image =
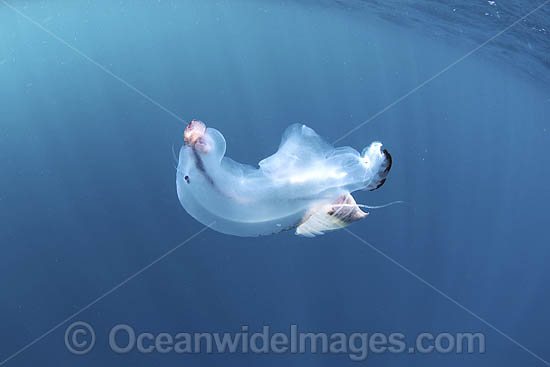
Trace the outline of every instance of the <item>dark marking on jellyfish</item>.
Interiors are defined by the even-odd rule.
[[[219,191],[214,181],[211,176],[207,173],[201,158],[196,150],[196,149],[193,148],[193,152],[195,160],[195,163],[197,168],[203,175],[210,184]]]
[[[187,176],[184,176],[184,179],[189,185],[190,181],[189,176],[185,175]]]
[[[376,187],[370,190],[371,191],[373,191],[379,188],[386,182],[386,178],[385,178],[381,180]]]
[[[384,148],[383,152],[388,162],[388,165],[384,171],[387,174],[390,170],[392,166],[392,158],[389,152],[385,149]]]
[[[370,189],[370,191],[373,191],[379,188],[386,182],[387,178],[386,176],[387,176],[392,166],[392,158],[389,152],[385,149],[381,152],[383,153],[385,157],[385,161],[384,163],[386,166],[383,171],[378,173],[380,177],[380,181],[378,182],[374,188]]]
[[[392,160],[390,152],[389,152],[385,149],[381,152],[384,153],[385,162],[383,164],[386,166],[383,171],[379,171],[378,174],[380,181],[369,191],[373,191],[380,188],[385,182],[386,184],[386,177],[390,171],[392,164]]]
[[[193,145],[192,149],[196,167],[201,173],[212,187],[219,193],[224,196],[230,198],[234,198],[230,195],[229,195],[221,190],[207,171],[201,158],[198,151],[196,150],[194,146]]]

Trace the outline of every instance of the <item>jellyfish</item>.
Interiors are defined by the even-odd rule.
[[[294,124],[288,127],[284,133],[278,150],[272,155],[260,161],[257,168],[237,162],[225,156],[226,144],[224,136],[216,129],[209,127],[199,120],[192,120],[186,128],[184,134],[184,144],[179,153],[176,182],[178,197],[186,212],[200,222],[221,233],[245,237],[266,235],[293,230],[298,235],[311,237],[342,228],[365,218],[369,214],[361,209],[362,205],[357,204],[351,193],[358,190],[375,190],[383,185],[391,168],[392,160],[388,151],[382,148],[382,142],[373,142],[360,153],[351,147],[334,147],[323,139],[312,129],[302,124]]]

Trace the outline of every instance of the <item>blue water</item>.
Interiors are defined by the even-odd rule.
[[[174,366],[310,366],[357,365],[345,355],[306,354],[117,354],[109,349],[108,333],[115,324],[126,323],[140,332],[235,332],[245,325],[256,331],[269,324],[274,331],[286,331],[292,323],[312,332],[402,332],[410,339],[423,332],[484,332],[487,352],[470,354],[372,354],[361,364],[425,366],[537,366],[546,364],[502,335],[497,329],[548,362],[550,357],[547,333],[550,327],[548,207],[550,203],[550,3],[339,142],[361,149],[373,140],[381,140],[395,161],[387,183],[378,191],[356,193],[356,201],[373,205],[401,199],[408,204],[371,211],[369,218],[349,228],[418,278],[343,230],[309,240],[287,233],[261,238],[237,238],[206,230],[72,318],[74,314],[203,228],[180,207],[175,190],[175,164],[171,148],[182,144],[185,122],[197,117],[224,133],[231,158],[252,165],[276,150],[282,132],[290,123],[305,122],[330,141],[336,140],[539,5],[543,1],[472,1],[452,6],[440,1],[373,1],[161,0],[72,2],[71,1],[0,1],[0,271],[1,317],[0,358],[8,366]],[[95,348],[85,356],[72,355],[63,343],[66,326],[79,319],[92,325],[97,336]],[[419,279],[432,285],[464,307],[460,307]]]

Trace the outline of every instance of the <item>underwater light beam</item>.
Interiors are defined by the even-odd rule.
[[[550,363],[528,348],[514,339],[480,316],[475,313],[435,286],[390,256],[347,228],[342,228],[347,232],[361,242],[412,276],[457,306],[502,336],[541,362],[550,367]]]
[[[545,2],[535,8],[500,31],[484,42],[477,46],[455,61],[448,65],[440,71],[403,95],[376,113],[366,120],[350,130],[339,138],[335,140],[332,144],[336,144],[347,137],[392,108],[431,82],[436,79],[473,54],[497,38],[534,13],[539,10],[550,2],[550,0],[546,0]]]
[[[121,77],[116,74],[100,63],[77,48],[70,43],[18,9],[4,0],[0,0],[0,2],[25,19],[64,45],[85,59],[110,76],[124,85],[128,88],[148,101],[180,122],[187,123],[185,120],[169,109]]]
[[[138,276],[183,246],[208,229],[214,224],[214,221],[176,246],[157,258],[153,261],[121,282],[77,311],[58,323],[47,331],[12,354],[8,357],[0,361],[0,366],[3,366],[10,361],[15,358],[52,333],[57,330],[72,319],[87,310]]]

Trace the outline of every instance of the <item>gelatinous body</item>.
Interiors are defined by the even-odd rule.
[[[300,235],[311,236],[321,234],[325,231],[337,229],[364,218],[367,214],[358,207],[350,193],[357,190],[374,190],[383,184],[391,167],[391,157],[379,142],[374,142],[360,154],[351,147],[334,148],[307,126],[298,124],[292,125],[285,130],[278,152],[259,162],[259,168],[241,164],[225,156],[226,143],[222,134],[217,129],[207,128],[201,121],[193,120],[185,130],[185,145],[180,150],[176,181],[178,197],[185,210],[197,220],[222,233],[240,236],[254,236],[271,234],[293,229]]]

